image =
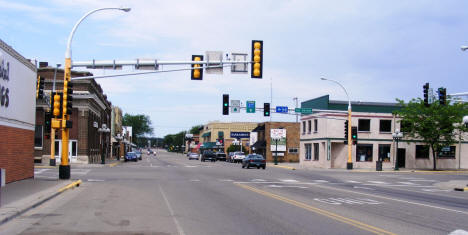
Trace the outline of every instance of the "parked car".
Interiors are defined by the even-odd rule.
[[[264,170],[266,167],[266,161],[263,157],[262,155],[256,154],[248,154],[242,161],[242,168],[247,168],[247,169],[251,167],[257,167],[257,169],[263,168]]]
[[[137,159],[142,160],[142,152],[140,150],[136,150],[135,152],[137,156]]]
[[[232,162],[233,158],[233,156],[234,152],[230,152],[227,154],[226,161],[228,162]]]
[[[189,160],[196,159],[194,160],[199,160],[199,154],[197,153],[190,153],[189,152],[188,157]]]
[[[220,151],[216,152],[216,159],[219,161],[226,161],[226,154],[224,152]]]
[[[236,163],[243,162],[241,161],[245,158],[245,154],[242,152],[235,152],[232,157],[232,162]]]
[[[125,155],[124,159],[125,163],[127,161],[136,161],[134,162],[138,161],[137,154],[134,152],[127,152]]]
[[[217,161],[216,160],[216,155],[213,151],[209,150],[205,150],[202,155],[201,157],[201,161],[211,160],[213,162]]]

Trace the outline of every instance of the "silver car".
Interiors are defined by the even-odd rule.
[[[199,160],[199,154],[195,153],[189,153],[188,158],[189,160],[196,159],[194,160]]]

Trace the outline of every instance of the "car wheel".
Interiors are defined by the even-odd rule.
[[[242,163],[242,168],[246,168],[245,167]]]
[[[261,167],[263,168],[264,171],[266,167],[265,166]]]
[[[247,170],[248,169],[250,168],[250,164],[247,163],[246,166]]]
[[[260,166],[257,166],[257,169],[260,169]]]

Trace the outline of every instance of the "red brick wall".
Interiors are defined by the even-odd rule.
[[[4,126],[0,126],[0,168],[4,168],[6,171],[6,178],[5,183],[7,183],[33,177],[34,175],[34,159],[33,155],[34,149],[34,131]]]

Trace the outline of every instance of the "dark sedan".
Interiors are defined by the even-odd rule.
[[[204,162],[204,161],[211,160],[213,162],[217,161],[216,160],[216,155],[213,151],[207,150],[205,150],[202,155],[201,157],[201,161]]]
[[[257,167],[257,169],[263,168],[264,170],[266,167],[266,161],[263,157],[262,155],[256,154],[249,154],[249,155],[245,157],[242,161],[242,168],[247,168],[247,169],[251,167]]]

